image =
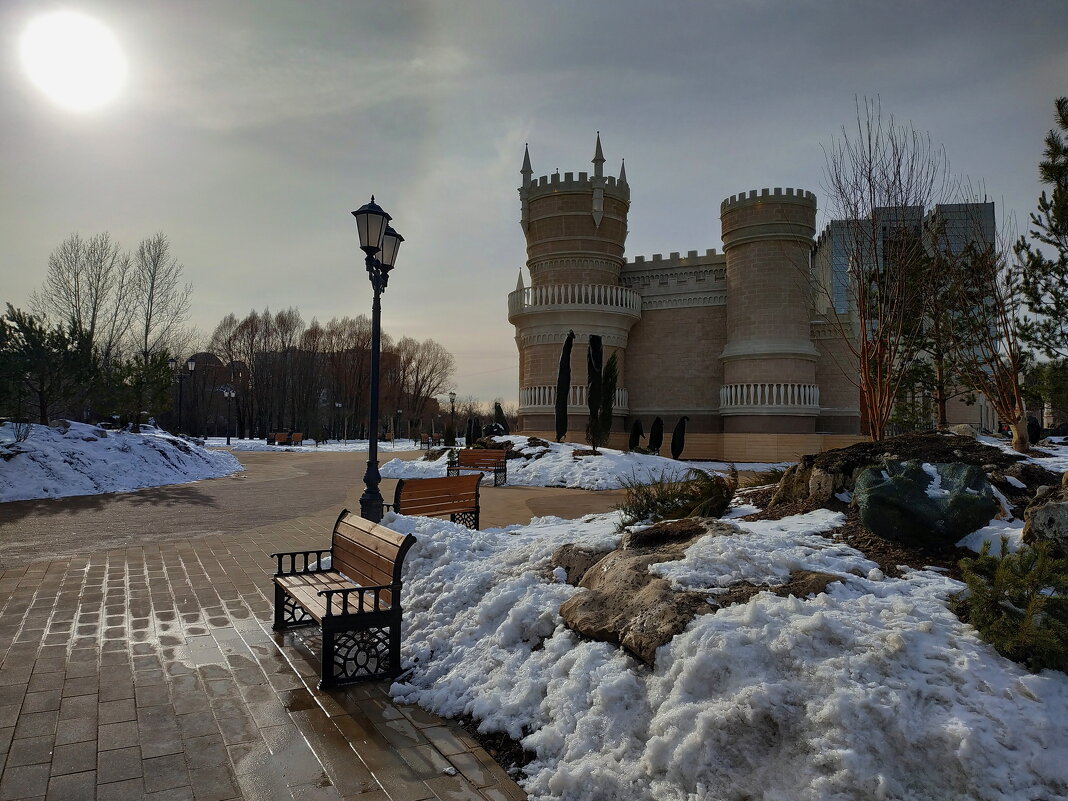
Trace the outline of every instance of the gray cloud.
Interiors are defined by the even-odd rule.
[[[42,278],[48,252],[71,231],[110,231],[127,246],[159,229],[167,232],[193,283],[196,322],[206,333],[228,311],[298,305],[307,319],[369,312],[369,294],[349,212],[375,191],[407,239],[385,300],[384,322],[393,333],[436,338],[458,355],[459,393],[515,398],[516,356],[504,300],[525,260],[516,190],[523,143],[529,140],[536,173],[586,170],[599,128],[611,172],[625,156],[633,194],[628,248],[632,254],[719,247],[718,202],[731,193],[763,186],[802,186],[820,192],[823,144],[852,118],[854,95],[881,95],[884,107],[945,143],[953,167],[985,183],[990,194],[1024,219],[1039,191],[1035,168],[1056,95],[1065,93],[1067,20],[1060,0],[1013,5],[989,2],[612,2],[258,2],[254,4],[96,0],[73,4],[112,26],[129,51],[130,91],[114,107],[82,118],[52,108],[27,85],[13,56],[18,33],[41,3],[9,0],[0,7],[0,125],[4,146],[0,155],[0,262],[6,298],[22,304]]]

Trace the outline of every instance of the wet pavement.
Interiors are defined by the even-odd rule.
[[[249,470],[240,476],[116,495],[0,504],[0,800],[159,799],[316,801],[320,799],[505,801],[526,798],[516,784],[464,730],[417,707],[393,704],[382,681],[324,693],[317,690],[318,642],[312,627],[275,635],[271,630],[273,594],[269,553],[328,545],[331,526],[342,505],[357,509],[364,463],[350,454],[248,454],[238,454]],[[482,528],[527,521],[534,515],[574,516],[610,509],[620,494],[516,487],[483,488]],[[393,482],[386,481],[382,490],[389,500]]]
[[[323,538],[321,522],[315,515],[227,535],[155,543],[30,564],[0,572],[0,799],[211,799],[345,799],[411,801],[436,798],[493,801],[526,797],[505,772],[461,729],[418,708],[395,704],[386,696],[386,683],[368,683],[324,694],[315,688],[318,670],[313,629],[304,629],[281,636],[271,633],[270,551],[299,549]]]

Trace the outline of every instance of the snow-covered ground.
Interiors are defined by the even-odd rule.
[[[650,568],[682,588],[710,593],[743,579],[757,584],[779,584],[791,571],[804,568],[832,573],[844,579],[813,599],[780,598],[769,593],[698,618],[658,652],[651,670],[613,645],[582,640],[561,623],[559,605],[580,590],[555,580],[548,559],[557,546],[571,542],[604,549],[618,543],[617,515],[596,515],[573,521],[542,517],[526,525],[479,532],[432,519],[387,515],[384,524],[419,538],[405,563],[405,660],[416,668],[391,694],[446,716],[471,715],[484,731],[505,731],[537,755],[521,781],[531,798],[615,801],[687,801],[746,798],[773,801],[829,799],[1068,799],[1068,676],[1051,670],[1035,676],[1000,656],[947,608],[947,599],[964,586],[934,571],[906,571],[902,578],[887,577],[858,551],[814,533],[837,525],[841,516],[819,510],[779,521],[737,522],[737,534],[699,540],[682,559]]]
[[[228,475],[244,469],[233,454],[206,449],[157,429],[138,434],[119,431],[103,431],[95,426],[81,423],[71,423],[68,430],[33,424],[29,439],[16,443],[12,424],[0,425],[0,502],[127,491],[160,485],[182,483]]]
[[[1027,460],[1042,466],[1051,471],[1061,473],[1068,471],[1068,447],[1066,438],[1051,438],[1054,444],[1048,445],[1032,445],[1039,450],[1051,454],[1048,458],[1030,455],[1024,455]],[[1000,449],[1011,454],[1019,454],[1011,448],[1011,442],[1007,439],[979,435],[978,440],[983,443]]]
[[[369,440],[329,440],[317,445],[315,440],[305,439],[300,446],[281,446],[269,444],[263,439],[243,439],[231,438],[231,444],[227,446],[225,437],[207,437],[205,441],[206,446],[214,448],[228,448],[234,451],[311,452],[368,452]],[[387,453],[395,451],[411,451],[419,449],[419,444],[410,439],[398,439],[395,443],[384,441],[378,441],[379,453]]]
[[[529,446],[527,436],[512,435],[495,438],[499,441],[509,440],[527,458],[508,460],[508,484],[518,486],[549,486],[599,490],[618,489],[629,483],[647,484],[663,477],[668,480],[681,479],[693,468],[722,473],[729,468],[725,462],[686,462],[658,456],[600,448],[600,455],[589,454],[589,445],[573,443],[549,443],[545,446]],[[447,454],[435,461],[393,459],[381,467],[381,476],[389,478],[417,478],[440,477],[446,474]],[[754,463],[736,463],[738,470],[764,470],[792,465],[788,462],[776,464]],[[585,451],[586,455],[575,456],[576,451]]]

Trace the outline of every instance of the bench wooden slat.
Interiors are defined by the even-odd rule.
[[[397,483],[394,498],[394,510],[401,514],[428,516],[446,516],[474,527],[478,527],[480,474],[423,479],[404,479]]]
[[[305,573],[310,558],[326,552],[320,551],[276,554],[274,630],[280,630],[314,621],[322,627],[321,687],[330,687],[358,680],[392,678],[399,674],[401,621],[400,592],[403,559],[416,539],[411,535],[402,535],[343,509],[335,524],[331,544],[331,569]],[[371,632],[365,637],[352,636],[363,631]],[[328,590],[337,594],[319,596]]]

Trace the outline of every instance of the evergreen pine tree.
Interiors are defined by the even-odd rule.
[[[1029,341],[1039,347],[1049,356],[1068,357],[1068,140],[1068,96],[1055,100],[1055,117],[1057,128],[1050,130],[1046,136],[1044,156],[1038,167],[1042,182],[1050,185],[1050,195],[1043,191],[1038,201],[1037,212],[1031,212],[1029,238],[1021,236],[1015,247],[1015,253],[1023,267],[1024,286],[1030,310],[1041,317],[1028,323],[1025,333]],[[1043,253],[1043,247],[1053,252],[1052,258]]]

